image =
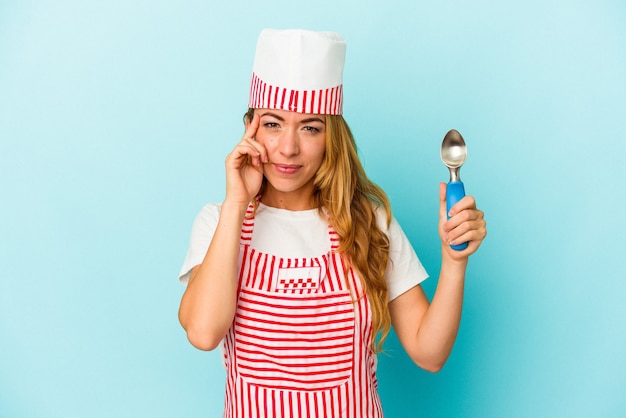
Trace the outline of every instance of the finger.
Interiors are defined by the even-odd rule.
[[[486,223],[480,211],[476,211],[475,218],[463,222],[449,231],[446,240],[454,245],[459,243],[471,241],[480,242],[486,237]]]
[[[451,245],[458,245],[465,242],[469,244],[473,244],[477,246],[481,243],[484,238],[484,235],[482,235],[476,230],[471,230],[455,238],[450,240],[449,243]]]
[[[448,219],[444,225],[444,231],[451,231],[466,222],[470,222],[474,221],[481,220],[484,216],[482,211],[475,209],[464,209]]]
[[[244,138],[250,139],[251,141],[255,141],[256,133],[260,124],[260,117],[255,111],[252,121],[248,122],[246,122],[246,130],[243,137]]]
[[[245,136],[242,140],[241,145],[253,150],[253,151],[250,155],[259,159],[259,162],[268,163],[267,151],[264,145],[257,141],[253,139],[245,138]]]
[[[440,220],[443,224],[447,218],[446,211],[446,183],[442,182],[439,185],[440,211],[439,209],[440,215]]]
[[[450,217],[452,217],[466,209],[476,209],[476,203],[474,197],[469,195],[466,195],[460,200],[450,209],[449,213]]]
[[[251,122],[246,122],[246,130],[242,139],[242,142],[246,142],[255,148],[259,153],[259,158],[261,162],[267,163],[268,161],[267,152],[264,146],[256,140],[256,134],[260,125],[260,116],[255,113]]]
[[[246,139],[244,139],[239,143],[227,157],[227,162],[231,162],[234,166],[239,167],[247,163],[248,164],[253,163],[253,165],[259,165],[260,163],[261,151],[256,147],[260,146]]]
[[[483,211],[477,210],[464,210],[447,220],[442,226],[444,236],[443,237],[444,241],[449,242],[453,241],[458,242],[466,242],[464,241],[460,241],[460,237],[472,230],[485,230],[485,224]]]

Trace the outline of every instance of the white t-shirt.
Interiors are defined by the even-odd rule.
[[[327,221],[321,218],[318,210],[292,211],[270,207],[260,203],[255,217],[254,230],[250,245],[258,251],[284,258],[316,257],[329,251],[330,247]],[[390,239],[390,259],[386,271],[386,276],[390,301],[425,280],[428,276],[406,236],[394,217],[387,231],[384,213],[377,211],[378,225],[386,232]],[[179,275],[180,282],[187,283],[192,268],[202,263],[218,222],[221,204],[207,204],[200,212],[194,222],[188,251]]]

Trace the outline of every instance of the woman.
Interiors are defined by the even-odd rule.
[[[422,368],[434,372],[442,368],[452,348],[460,321],[465,270],[469,256],[477,250],[486,234],[485,220],[469,195],[452,208],[446,221],[445,184],[440,185],[441,208],[439,230],[442,243],[442,263],[437,290],[430,304],[419,284],[427,275],[402,230],[392,216],[388,199],[381,189],[369,181],[359,161],[354,140],[342,116],[342,77],[346,43],[338,34],[325,32],[264,30],[257,45],[244,137],[226,158],[226,197],[221,205],[206,205],[194,223],[191,244],[180,278],[188,284],[180,304],[179,319],[194,347],[209,351],[222,344],[227,375],[224,417],[306,416],[323,417],[383,417],[375,375],[376,357],[392,324],[407,354]],[[450,244],[469,242],[464,251],[452,251]]]

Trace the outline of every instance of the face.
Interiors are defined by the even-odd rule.
[[[262,197],[262,202],[271,206],[297,210],[310,208],[314,177],[322,163],[325,151],[326,130],[325,119],[324,115],[304,114],[282,110],[268,109],[256,109],[255,113],[260,115],[260,122],[255,139],[266,148],[269,161],[264,166],[264,174],[267,180],[267,186]]]

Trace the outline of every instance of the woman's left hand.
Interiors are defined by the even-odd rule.
[[[477,209],[475,199],[471,196],[465,196],[450,209],[450,218],[447,220],[446,207],[446,183],[440,183],[440,210],[439,233],[443,246],[443,251],[452,258],[458,260],[466,258],[478,249],[487,234],[486,225],[484,218],[484,214],[481,210]],[[457,245],[465,242],[469,242],[466,249],[459,251],[450,248],[450,245]]]

